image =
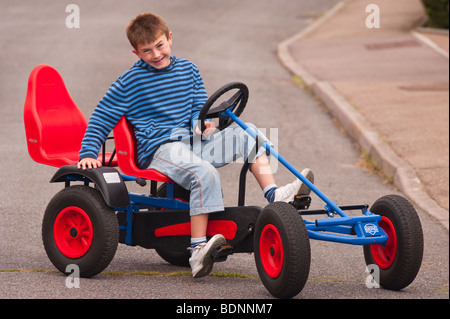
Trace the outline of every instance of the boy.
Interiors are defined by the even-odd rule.
[[[172,35],[163,19],[152,13],[138,15],[127,27],[127,36],[139,61],[113,83],[92,114],[80,149],[78,169],[90,169],[100,167],[102,162],[97,161],[97,156],[103,142],[122,116],[126,116],[134,128],[137,141],[138,165],[142,168],[150,168],[155,169],[166,175],[179,185],[191,191],[190,200],[191,235],[191,253],[190,264],[195,278],[208,275],[212,268],[211,252],[217,245],[225,244],[225,238],[219,234],[207,241],[206,234],[209,213],[224,211],[220,176],[216,169],[240,157],[247,159],[256,143],[239,127],[231,127],[214,134],[215,126],[213,122],[205,122],[206,129],[203,135],[204,141],[192,137],[201,133],[196,124],[199,112],[207,99],[206,91],[198,69],[192,62],[171,55]],[[283,187],[277,188],[264,149],[262,147],[252,159],[251,170],[269,202],[276,201],[292,201],[296,194],[307,194],[311,191],[298,179]],[[208,162],[202,158],[201,154],[210,154],[218,145],[231,145],[221,155],[221,160]],[[313,177],[311,170],[304,170],[303,174],[312,181]],[[191,140],[201,144],[191,146]]]

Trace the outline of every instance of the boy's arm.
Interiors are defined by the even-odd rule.
[[[193,93],[193,103],[191,113],[191,127],[193,132],[197,132],[197,124],[198,116],[206,101],[208,97],[206,91],[203,80],[197,67],[193,65],[194,88]]]
[[[99,102],[90,119],[84,136],[79,154],[79,159],[78,168],[95,168],[101,166],[101,162],[97,160],[101,147],[106,140],[109,134],[123,115],[124,115],[128,108],[127,98],[121,82],[119,80],[113,83],[101,101]]]

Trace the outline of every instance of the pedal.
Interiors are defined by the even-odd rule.
[[[214,261],[215,262],[222,262],[226,260],[229,255],[233,253],[233,248],[231,245],[227,244],[223,244],[214,248],[211,253],[211,257]]]
[[[307,195],[296,195],[293,201],[291,202],[290,202],[297,210],[304,209],[308,209],[310,205],[311,201],[311,197]]]

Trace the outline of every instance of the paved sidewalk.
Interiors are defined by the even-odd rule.
[[[374,1],[347,0],[338,2],[333,8],[304,31],[280,44],[278,53],[281,60],[287,68],[300,77],[327,106],[332,114],[361,147],[382,170],[385,176],[389,180],[419,206],[437,219],[448,229],[449,225],[449,77],[448,34],[429,34],[417,31],[417,27],[424,21],[426,15],[420,0],[376,0],[380,10],[380,28],[367,28],[365,21],[371,12],[366,12],[366,6]]]

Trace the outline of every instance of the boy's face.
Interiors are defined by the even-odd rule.
[[[136,54],[142,60],[152,67],[158,69],[162,69],[170,65],[170,61],[172,40],[172,33],[169,33],[168,39],[165,34],[161,36],[155,41],[151,43],[142,44],[138,44],[136,49],[133,49],[132,52]]]

